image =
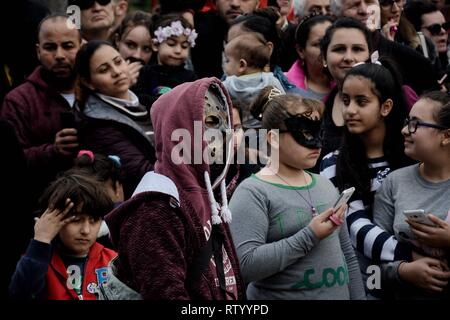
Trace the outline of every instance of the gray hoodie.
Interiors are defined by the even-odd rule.
[[[223,83],[233,100],[238,101],[241,105],[242,119],[242,124],[245,129],[254,128],[260,128],[261,124],[259,120],[255,119],[250,112],[250,107],[252,102],[263,88],[269,86],[273,86],[279,89],[283,93],[285,93],[283,87],[277,78],[273,74],[272,72],[260,72],[247,75],[239,76],[230,76],[225,79]]]

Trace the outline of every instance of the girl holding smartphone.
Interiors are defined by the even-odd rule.
[[[412,158],[421,162],[398,170],[389,175],[376,194],[374,205],[374,222],[380,227],[399,238],[401,230],[409,227],[421,246],[413,248],[427,258],[414,253],[415,260],[397,260],[384,266],[384,270],[391,270],[397,274],[388,285],[395,284],[396,289],[393,293],[396,298],[426,298],[449,299],[448,283],[450,276],[448,261],[450,250],[450,225],[446,220],[450,207],[450,95],[439,91],[424,94],[416,103],[411,110],[402,130],[405,140],[405,153]],[[409,209],[423,209],[435,226],[428,226],[407,219],[403,212]],[[423,249],[423,244],[431,248],[438,249],[444,254],[439,257],[431,257],[431,252]]]

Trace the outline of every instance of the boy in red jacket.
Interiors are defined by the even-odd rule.
[[[113,208],[113,203],[100,184],[88,177],[75,174],[66,174],[55,181],[48,187],[40,201],[42,209],[47,208],[37,221],[34,228],[35,234],[28,247],[26,254],[19,260],[9,288],[10,297],[28,299],[33,298],[55,300],[91,300],[96,299],[95,295],[98,285],[106,281],[108,263],[116,256],[115,252],[100,245],[96,240],[103,216]]]

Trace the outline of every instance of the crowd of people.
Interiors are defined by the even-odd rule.
[[[1,285],[2,298],[58,300],[283,300],[450,299],[450,4],[442,0],[160,0],[158,7],[148,11],[132,10],[127,0],[69,0],[66,7],[79,6],[74,12],[54,12],[34,0],[25,0],[15,3],[15,10],[33,13],[20,54],[8,46],[1,58],[0,129],[4,147],[1,167],[3,216],[6,229],[0,240],[11,247],[5,254]],[[354,191],[347,203],[336,205],[340,193],[352,187]],[[373,266],[378,267],[376,286],[371,284]]]

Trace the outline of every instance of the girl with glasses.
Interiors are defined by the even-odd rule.
[[[450,252],[450,107],[450,95],[439,91],[435,91],[422,96],[413,107],[402,131],[405,138],[405,154],[421,162],[398,170],[389,175],[375,196],[374,209],[374,220],[376,224],[387,231],[401,241],[407,243],[414,239],[414,253],[412,259],[398,259],[382,267],[397,274],[388,285],[396,288],[394,294],[395,298],[426,298],[449,299],[449,286],[450,274],[448,266],[448,260]],[[433,226],[429,226],[411,221],[402,213],[406,210],[418,210],[424,210]]]

